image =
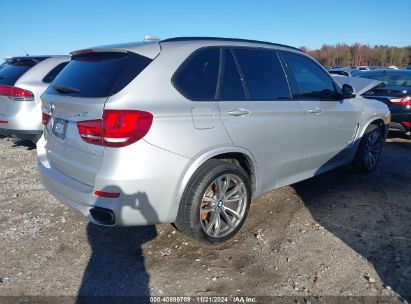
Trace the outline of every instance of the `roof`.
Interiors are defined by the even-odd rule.
[[[203,41],[226,42],[238,42],[264,45],[271,46],[277,46],[294,50],[304,53],[303,51],[297,48],[290,46],[286,45],[254,40],[231,38],[207,37],[176,37],[172,38],[156,41],[158,40],[148,40],[140,42],[135,42],[125,43],[106,45],[88,48],[83,50],[73,52],[69,53],[72,55],[77,52],[87,51],[91,50],[103,52],[118,51],[132,51],[152,59],[156,57],[160,51],[160,43],[177,42],[195,41],[199,42]]]
[[[302,52],[304,52],[303,51],[297,48],[291,46],[280,44],[262,41],[234,38],[211,37],[176,37],[174,38],[165,39],[158,42],[161,42],[159,43],[168,42],[174,42],[195,41],[211,41],[236,42],[253,43],[260,44],[264,44],[272,46],[278,46],[288,48]]]

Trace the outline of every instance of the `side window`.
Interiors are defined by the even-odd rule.
[[[232,54],[231,50],[225,48],[224,53],[224,65],[222,77],[222,81],[220,95],[220,100],[238,100],[238,101],[246,99],[246,95],[244,89],[243,83],[240,76],[237,66]]]
[[[174,84],[181,94],[190,99],[199,100],[214,100],[216,93],[219,69],[220,53],[220,48],[204,48],[196,52],[187,59],[179,69],[173,79]]]
[[[275,51],[267,49],[243,49],[239,48],[234,50],[234,53],[238,60],[246,85],[250,100],[290,100],[291,98],[287,81],[281,64]]]
[[[47,83],[51,83],[55,78],[68,63],[69,62],[64,62],[59,64],[55,67],[43,78],[43,82]]]
[[[293,98],[301,100],[335,100],[339,99],[339,95],[336,89],[332,78],[324,71],[312,60],[305,56],[296,54],[289,52],[282,52],[282,56],[286,64],[291,75],[294,79],[297,86],[297,92],[293,92]]]

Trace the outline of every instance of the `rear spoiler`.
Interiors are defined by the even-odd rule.
[[[92,49],[86,49],[70,52],[70,54],[72,57],[74,56],[87,54],[94,53],[110,52],[111,54],[112,52],[119,53],[127,53],[127,51],[126,49],[116,48],[96,48]]]
[[[113,45],[109,45],[96,47],[74,51],[69,54],[73,57],[74,56],[85,54],[106,52],[123,53],[132,52],[148,58],[153,59],[158,56],[161,50],[159,42],[153,40],[152,42],[147,41],[139,43],[126,43]]]

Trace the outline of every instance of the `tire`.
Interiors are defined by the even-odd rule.
[[[381,154],[384,141],[384,136],[382,131],[377,125],[371,124],[366,129],[362,138],[356,154],[351,166],[354,172],[361,173],[368,173],[373,171],[377,166],[380,159]]]
[[[226,161],[213,159],[204,163],[195,173],[188,184],[184,192],[179,208],[177,219],[175,225],[182,232],[198,240],[213,243],[223,242],[236,234],[243,224],[247,216],[251,200],[251,191],[250,180],[245,170],[238,165]]]

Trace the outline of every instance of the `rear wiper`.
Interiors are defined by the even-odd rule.
[[[82,92],[78,89],[70,87],[54,85],[51,87],[58,92],[61,93],[79,93]]]
[[[6,79],[6,77],[0,75],[0,80]]]

